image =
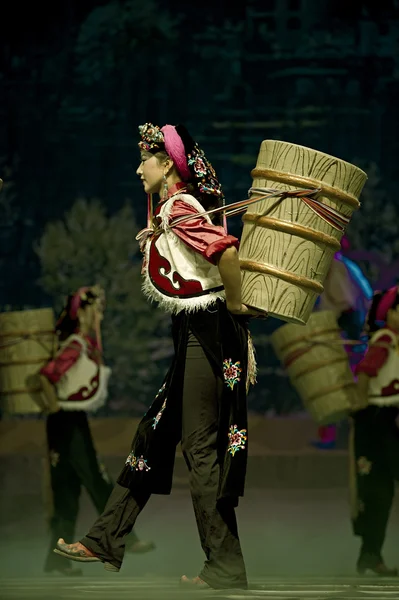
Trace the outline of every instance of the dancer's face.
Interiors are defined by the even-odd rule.
[[[165,173],[165,165],[160,163],[157,157],[147,152],[141,152],[141,162],[136,172],[142,181],[146,194],[158,194],[160,193]]]

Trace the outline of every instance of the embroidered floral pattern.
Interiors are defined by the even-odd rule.
[[[247,439],[247,429],[238,430],[237,425],[231,425],[228,435],[229,441],[228,447],[228,451],[233,457],[237,451],[244,449]]]
[[[371,472],[372,464],[366,457],[360,457],[357,462],[358,472],[361,476],[367,475]]]
[[[188,162],[190,166],[192,165],[195,172],[198,176],[202,177],[206,175],[206,166],[203,160],[200,156],[195,157],[197,158],[193,158],[188,161]]]
[[[157,414],[153,419],[153,423],[152,428],[155,430],[160,421],[161,418],[164,410],[165,410],[167,400],[165,397],[165,399],[160,410]]]
[[[160,148],[164,141],[164,136],[162,132],[159,127],[154,125],[151,123],[146,123],[139,127],[139,133],[142,139],[139,143],[140,149],[147,151],[152,150],[155,148]]]
[[[195,143],[193,150],[187,155],[189,167],[193,172],[197,181],[198,188],[201,193],[210,194],[218,197],[222,199],[224,198],[223,192],[215,171],[212,165],[207,158],[203,150]]]
[[[134,452],[131,452],[128,456],[125,462],[126,465],[129,466],[132,471],[143,471],[147,472],[152,469],[148,466],[147,461],[143,456],[140,456],[139,458],[135,456]]]
[[[158,391],[155,397],[155,401],[158,398],[165,389],[166,385],[166,382],[165,382]]]
[[[137,463],[136,470],[141,471],[148,471],[152,469],[147,465],[147,460],[142,457],[144,456],[141,456],[138,460],[137,458]]]
[[[223,367],[224,379],[227,386],[232,390],[233,390],[235,384],[240,381],[240,375],[242,371],[240,365],[240,361],[233,363],[231,358],[227,359],[224,359],[223,363]]]
[[[187,155],[187,163],[196,185],[201,193],[213,195],[224,201],[224,195],[219,181],[212,165],[207,158],[203,150],[194,142],[193,148]],[[139,142],[139,148],[145,151],[164,150],[165,139],[164,135],[160,128],[150,123],[146,123],[143,125],[139,126],[139,132],[141,139]]]

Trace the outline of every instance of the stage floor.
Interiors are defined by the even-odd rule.
[[[237,600],[244,598],[261,598],[270,600],[325,599],[399,600],[399,581],[355,577],[355,567],[360,541],[351,534],[347,489],[303,490],[282,490],[248,489],[237,511],[242,546],[251,588],[248,592],[234,591],[184,591],[179,588],[180,575],[194,577],[201,568],[204,558],[199,542],[189,491],[182,489],[175,490],[170,497],[153,496],[137,522],[137,533],[144,540],[153,540],[156,545],[155,551],[142,555],[126,554],[120,574],[106,572],[99,564],[82,565],[83,576],[71,579],[42,573],[49,540],[41,497],[27,489],[18,495],[3,493],[0,498],[0,600],[7,600],[120,600],[168,600],[204,597]],[[399,566],[399,504],[396,500],[392,511],[384,553],[388,566]],[[75,539],[84,535],[97,516],[87,495],[83,494]]]
[[[222,600],[260,599],[265,600],[327,600],[331,599],[342,600],[397,600],[399,596],[399,579],[378,580],[371,578],[292,578],[258,578],[250,582],[251,589],[247,591],[231,590],[203,590],[189,591],[181,589],[175,578],[162,578],[158,579],[138,577],[134,578],[111,575],[99,578],[82,576],[73,580],[57,577],[17,579],[6,579],[1,582],[1,600],[75,600],[79,598],[90,598],[101,600],[176,600],[183,600],[202,597],[207,600],[217,599]]]

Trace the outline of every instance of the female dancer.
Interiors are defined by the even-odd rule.
[[[124,467],[104,512],[81,542],[68,544],[60,538],[55,551],[66,558],[83,562],[102,561],[109,570],[119,570],[123,559],[126,534],[131,531],[137,517],[152,493],[170,494],[176,445],[180,442],[189,472],[189,482],[200,539],[206,560],[198,576],[193,579],[182,576],[182,584],[218,588],[247,588],[247,578],[239,540],[235,512],[239,496],[243,495],[247,458],[247,421],[246,394],[248,351],[247,317],[252,313],[241,301],[241,277],[237,251],[238,241],[206,214],[206,210],[222,205],[223,194],[215,173],[205,155],[183,126],[166,125],[161,129],[151,124],[139,127],[141,159],[137,172],[147,194],[158,194],[160,199],[150,226],[140,234],[141,246],[144,252],[143,273],[145,294],[171,314],[175,356],[169,371],[151,407],[140,423]]]
[[[81,289],[70,296],[57,324],[57,332],[60,344],[60,350],[54,359],[41,369],[41,381],[49,413],[46,424],[52,500],[51,539],[44,572],[59,572],[66,575],[80,575],[80,571],[72,568],[52,551],[61,530],[67,538],[74,535],[79,506],[79,499],[82,485],[86,488],[98,512],[102,512],[113,489],[113,485],[104,467],[98,459],[94,446],[86,413],[96,410],[103,405],[107,397],[107,387],[110,369],[103,365],[100,337],[100,328],[104,307],[104,294],[101,288],[96,286]],[[134,552],[145,552],[155,548],[151,542],[142,542],[133,534],[129,542],[129,551]]]
[[[396,286],[385,292],[375,294],[368,318],[368,326],[371,337],[369,349],[364,358],[357,366],[358,382],[361,394],[368,398],[368,407],[354,414],[354,448],[356,471],[357,501],[353,518],[354,534],[361,537],[362,543],[357,565],[358,572],[362,574],[369,570],[381,576],[398,576],[398,569],[389,569],[385,564],[382,557],[382,549],[394,495],[395,480],[399,481],[399,430],[396,422],[399,412],[399,291]]]

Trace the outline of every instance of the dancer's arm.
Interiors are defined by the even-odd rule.
[[[226,304],[229,311],[235,314],[253,314],[247,306],[242,303],[241,294],[241,274],[239,262],[238,253],[235,247],[229,247],[219,255],[217,264],[225,290],[226,298]]]

